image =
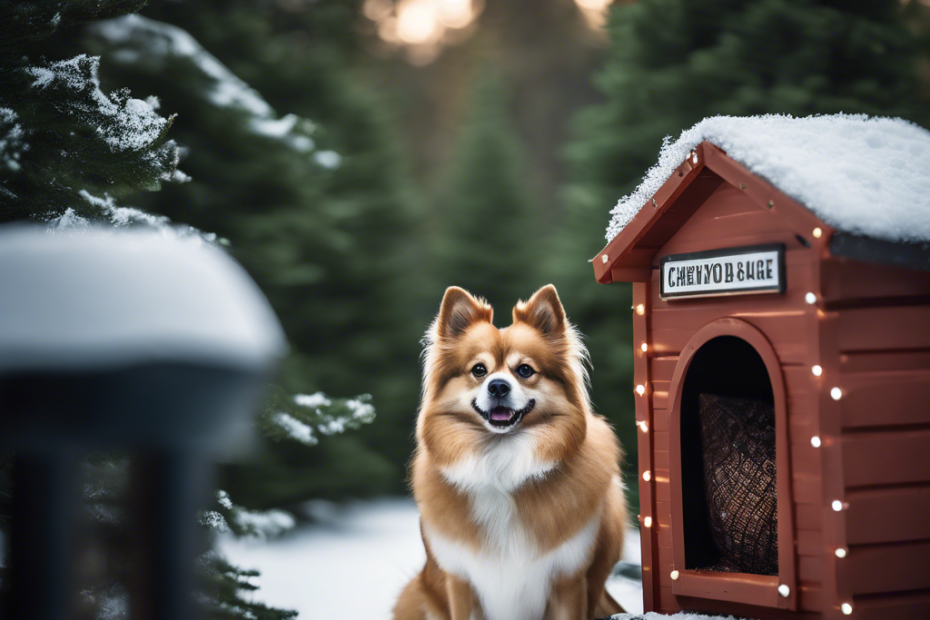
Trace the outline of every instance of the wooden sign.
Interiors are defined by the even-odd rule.
[[[784,244],[768,244],[665,256],[660,263],[661,284],[659,296],[663,299],[685,297],[707,297],[742,294],[781,293],[785,292]]]

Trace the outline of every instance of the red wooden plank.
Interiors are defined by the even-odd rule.
[[[925,591],[917,592],[895,593],[888,594],[856,596],[853,599],[854,618],[866,620],[925,620],[930,617],[930,592]]]
[[[881,543],[930,539],[930,486],[923,486],[883,489],[866,489],[848,492],[846,499],[849,507],[846,513],[847,533],[847,540],[849,544]]]
[[[930,348],[930,304],[921,306],[900,306],[873,308],[855,308],[838,310],[838,346],[842,352]]]
[[[890,371],[878,368],[870,372],[860,372],[842,373],[838,383],[845,392],[842,403],[842,424],[844,428],[895,425],[922,424],[930,424],[930,366],[919,369]]]
[[[822,553],[823,549],[822,536],[821,531],[817,530],[799,530],[796,531],[796,537],[797,551],[799,555],[814,556]]]
[[[839,257],[831,257],[822,262],[822,298],[828,305],[838,302],[855,302],[859,304],[880,304],[884,298],[925,297],[930,296],[930,272],[850,260]]]
[[[930,540],[921,542],[892,545],[879,545],[860,547],[850,547],[848,555],[838,566],[838,570],[845,576],[854,594],[862,594],[888,592],[897,592],[930,588]]]
[[[795,504],[796,523],[799,530],[812,530],[817,531],[821,530],[822,506],[819,502],[815,504],[801,503]]]
[[[842,440],[842,455],[844,477],[846,488],[870,485],[895,484],[930,481],[930,429],[880,432],[845,435]]]

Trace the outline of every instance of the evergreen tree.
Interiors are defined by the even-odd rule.
[[[157,114],[157,101],[136,99],[124,88],[104,94],[98,78],[99,58],[85,55],[56,59],[44,57],[44,40],[57,30],[78,23],[125,13],[142,7],[144,0],[72,0],[64,2],[0,2],[0,177],[0,223],[32,216],[48,220],[66,216],[65,224],[77,218],[107,220],[120,226],[145,218],[143,214],[118,208],[112,199],[135,191],[158,189],[163,181],[182,181],[187,178],[177,170],[178,148],[165,135],[173,120]]]
[[[446,184],[434,209],[434,215],[438,222],[435,249],[439,290],[448,285],[460,286],[487,299],[497,310],[500,323],[508,323],[511,309],[518,299],[527,298],[540,284],[538,273],[540,214],[534,211],[527,189],[519,151],[508,113],[503,82],[495,75],[484,70],[478,77],[469,117],[462,128],[455,157],[452,162]]]
[[[166,227],[167,218],[116,205],[114,198],[143,190],[157,189],[162,181],[184,181],[187,177],[176,170],[181,149],[165,135],[173,119],[158,116],[159,99],[132,99],[128,90],[101,87],[99,57],[79,53],[74,30],[62,37],[44,39],[61,26],[117,16],[139,8],[145,2],[96,0],[92,2],[0,3],[3,36],[0,48],[0,220],[39,219],[64,227],[86,225],[90,219],[116,226],[135,224]],[[168,57],[188,55],[188,73],[201,81],[197,95],[231,114],[219,115],[218,122],[232,122],[238,129],[241,157],[255,156],[266,173],[283,170],[286,198],[300,197],[304,206],[326,194],[322,177],[338,163],[338,155],[315,148],[310,122],[295,116],[279,117],[261,97],[200,47],[188,33],[130,16],[94,25],[98,53],[107,45],[127,44],[119,37],[132,30],[150,46],[123,50],[123,62],[135,52],[138,62],[159,62]],[[126,590],[122,583],[126,557],[117,560],[125,536],[113,532],[126,527],[119,500],[125,489],[125,462],[107,453],[89,458],[85,500],[107,552],[108,564],[81,592],[82,615],[102,618],[125,606]],[[332,435],[370,421],[374,413],[367,396],[348,400],[332,400],[322,395],[287,397],[279,391],[258,422],[268,441],[297,444],[304,450],[321,435]],[[247,580],[258,573],[236,569],[211,551],[201,561],[208,583],[203,599],[211,617],[283,620],[297,614],[248,601],[243,592],[256,589]],[[294,522],[292,517],[279,512],[273,518],[238,507],[220,495],[220,521],[237,534],[256,534],[259,524]],[[5,454],[0,461],[0,526],[8,523],[9,462]],[[316,232],[306,221],[297,233],[315,232],[322,240],[333,230],[325,214],[316,221],[324,228]],[[237,168],[213,168],[209,183],[222,185]],[[191,221],[194,215],[182,209],[172,215]],[[213,186],[205,182],[199,191],[212,191]],[[273,191],[277,187],[269,181],[263,188]],[[0,573],[0,593],[7,582]],[[216,526],[219,521],[208,518],[205,523]]]
[[[379,425],[332,439],[309,452],[296,445],[267,445],[261,456],[225,470],[224,483],[235,499],[253,507],[282,505],[322,496],[359,495],[402,490],[402,465],[410,455],[412,420],[418,397],[418,339],[429,313],[416,320],[414,250],[411,237],[414,219],[397,164],[399,159],[375,99],[352,84],[340,55],[347,44],[341,37],[306,38],[301,28],[318,29],[314,4],[286,20],[275,3],[212,1],[199,3],[196,14],[170,3],[153,6],[141,15],[93,27],[87,46],[103,54],[110,71],[105,77],[119,83],[148,85],[157,91],[164,107],[178,114],[171,135],[190,152],[182,165],[193,179],[189,184],[165,189],[154,199],[137,198],[142,206],[217,232],[264,290],[281,319],[293,348],[281,382],[290,392],[371,393],[379,409]],[[349,29],[351,16],[324,10],[323,21]]]
[[[677,134],[707,116],[776,113],[799,115],[841,112],[896,116],[927,123],[926,105],[917,100],[915,64],[919,42],[904,25],[899,0],[850,3],[839,0],[644,0],[631,5],[615,7],[610,16],[610,59],[595,80],[608,101],[583,112],[577,122],[581,138],[569,151],[576,201],[596,201],[599,209],[614,202],[637,183],[654,161],[664,136]]]
[[[915,96],[914,61],[918,43],[901,22],[900,3],[896,0],[856,3],[825,0],[642,0],[613,8],[609,19],[610,57],[595,81],[607,101],[584,110],[577,119],[578,139],[566,149],[572,177],[563,194],[567,210],[565,225],[553,238],[554,269],[561,270],[571,301],[580,305],[574,312],[591,342],[594,393],[601,410],[622,422],[618,427],[633,462],[636,448],[632,404],[632,352],[629,286],[596,284],[588,260],[603,247],[609,208],[622,196],[633,189],[655,161],[664,136],[677,134],[703,118],[718,114],[741,115],[782,112],[797,115],[844,112],[895,115],[927,123],[926,107]]]

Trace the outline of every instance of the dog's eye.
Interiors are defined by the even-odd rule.
[[[474,376],[479,378],[484,376],[487,374],[487,370],[484,365],[479,363],[474,366],[471,371]]]
[[[526,364],[521,364],[517,369],[518,375],[526,379],[536,373],[533,368]]]

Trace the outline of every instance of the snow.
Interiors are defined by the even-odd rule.
[[[349,399],[346,403],[346,405],[352,413],[353,417],[357,420],[364,423],[370,422],[374,419],[375,411],[374,407],[370,403],[357,399]]]
[[[279,412],[272,415],[272,420],[280,427],[293,439],[308,446],[312,446],[318,444],[318,440],[314,433],[314,429],[303,422],[284,412]]]
[[[0,228],[0,314],[0,371],[43,369],[89,369],[165,360],[207,364],[224,367],[263,370],[285,351],[284,335],[270,305],[245,271],[221,250],[194,237],[185,239],[155,231],[133,230],[116,231],[93,228],[50,233],[40,227],[13,225]]]
[[[23,152],[28,148],[24,141],[24,131],[22,125],[18,122],[19,118],[16,112],[10,108],[0,107],[0,166],[12,171],[18,171],[21,167],[20,160]]]
[[[311,395],[303,394],[298,394],[294,396],[294,402],[302,407],[315,408],[332,405],[331,400],[322,392],[317,392]]]
[[[131,46],[120,51],[123,62],[133,62],[143,51],[131,48],[142,40],[146,41],[145,53],[155,58],[185,57],[191,59],[199,69],[214,81],[209,99],[221,107],[239,107],[259,116],[271,116],[273,111],[260,95],[232,73],[215,57],[204,49],[197,40],[183,29],[134,14],[98,22],[90,27],[90,31],[114,45]]]
[[[341,165],[342,157],[339,153],[331,150],[325,150],[323,151],[318,151],[315,155],[315,161],[321,166],[328,169],[336,169]]]
[[[806,207],[827,224],[841,231],[893,242],[918,242],[930,240],[930,132],[902,119],[838,114],[796,118],[785,115],[769,115],[750,117],[717,116],[705,119],[683,133],[674,142],[666,136],[658,160],[635,191],[621,199],[611,212],[612,218],[606,235],[609,242],[627,225],[699,143],[706,140],[726,151],[729,156]]]
[[[230,535],[219,536],[217,547],[235,566],[258,569],[262,575],[253,581],[260,588],[251,596],[256,600],[282,608],[298,610],[300,620],[335,618],[342,620],[369,620],[373,618],[388,618],[398,595],[407,582],[423,567],[425,556],[419,530],[419,520],[415,505],[409,499],[382,499],[355,503],[342,507],[325,502],[312,502],[311,511],[319,521],[314,525],[301,527],[276,540],[237,539]],[[628,611],[642,611],[642,590],[639,582],[617,576],[608,581],[608,590]],[[640,564],[638,531],[629,530],[623,560]]]
[[[68,91],[74,95],[90,95],[90,103],[81,102],[76,106],[79,113],[84,113],[86,122],[91,122],[101,116],[106,121],[95,129],[107,143],[113,152],[138,151],[150,146],[160,138],[168,126],[169,120],[160,116],[149,102],[128,97],[126,91],[118,91],[108,96],[100,89],[99,72],[99,57],[82,54],[72,58],[39,66],[27,67],[23,70],[34,78],[31,87],[38,90],[59,89]]]
[[[311,121],[289,113],[278,118],[274,110],[259,93],[238,77],[209,52],[192,36],[181,28],[134,14],[98,22],[88,29],[112,46],[123,46],[114,53],[114,59],[125,64],[140,62],[152,64],[159,69],[164,69],[172,59],[182,58],[189,61],[202,73],[209,85],[206,98],[216,106],[241,110],[249,114],[248,126],[256,135],[282,141],[298,152],[307,153],[317,147],[310,135],[316,128]],[[331,156],[324,156],[321,162],[318,155],[315,159],[320,166],[328,168],[338,166]]]
[[[191,226],[173,223],[167,216],[153,215],[131,207],[117,207],[112,197],[105,193],[103,197],[95,196],[86,190],[80,190],[78,193],[104,222],[117,228],[130,227],[144,227],[168,236],[199,239],[210,244],[218,242],[215,233],[205,233]],[[69,207],[59,216],[47,219],[49,231],[80,231],[92,226],[92,222]],[[178,176],[175,180],[179,182],[186,182],[190,178],[179,171],[175,171]]]

